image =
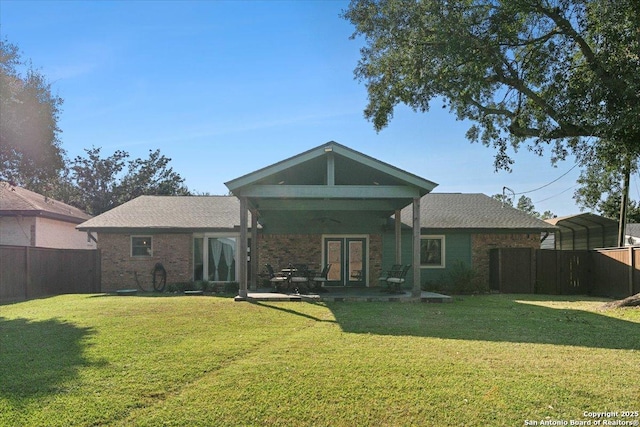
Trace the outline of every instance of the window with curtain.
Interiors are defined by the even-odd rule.
[[[421,236],[420,255],[421,265],[422,267],[443,268],[445,265],[445,240],[444,236]]]

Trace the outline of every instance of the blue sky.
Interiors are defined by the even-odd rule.
[[[134,159],[159,148],[192,191],[225,195],[224,182],[332,140],[440,184],[436,192],[501,193],[504,185],[519,193],[546,185],[572,168],[573,161],[562,162],[554,169],[547,160],[522,149],[516,155],[512,173],[493,171],[493,149],[467,142],[464,135],[470,123],[460,122],[436,103],[426,115],[399,106],[389,126],[377,134],[362,113],[367,101],[365,86],[353,78],[362,40],[349,40],[354,28],[339,15],[349,4],[345,1],[232,1],[139,1],[30,1],[0,0],[0,35],[16,45],[50,81],[54,92],[65,100],[60,120],[62,146],[70,158],[84,154],[84,148],[101,147],[104,156],[118,149],[128,151]],[[559,216],[580,213],[572,198],[579,172],[577,167],[562,178],[540,190],[528,194],[539,212],[550,210]]]

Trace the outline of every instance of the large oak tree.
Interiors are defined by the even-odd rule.
[[[440,101],[459,118],[474,121],[466,136],[473,142],[479,142],[496,149],[495,167],[509,170],[513,162],[508,150],[526,146],[538,154],[549,154],[554,162],[572,152],[583,167],[583,186],[589,186],[589,175],[605,173],[616,179],[634,169],[640,152],[640,1],[629,0],[353,0],[343,16],[355,25],[354,37],[362,36],[365,42],[355,74],[367,87],[369,101],[364,113],[378,131],[388,125],[398,104],[405,104],[418,111],[427,112],[434,101]]]
[[[59,138],[58,120],[63,99],[51,92],[51,86],[44,76],[27,61],[23,60],[17,46],[5,40],[0,40],[0,179],[12,182],[39,192],[45,192],[48,187],[55,184],[64,168],[64,153]]]

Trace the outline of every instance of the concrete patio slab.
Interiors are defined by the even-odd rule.
[[[436,303],[453,302],[452,297],[445,295],[432,292],[423,291],[419,297],[413,297],[410,291],[406,291],[402,293],[394,294],[385,293],[379,288],[334,288],[325,293],[317,294],[291,294],[272,292],[268,290],[249,291],[246,298],[239,297],[235,297],[236,301],[270,301],[327,302],[351,301],[364,302],[415,302]]]

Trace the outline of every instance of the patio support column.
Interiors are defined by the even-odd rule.
[[[239,197],[240,203],[240,240],[238,262],[240,263],[239,274],[239,297],[245,299],[248,297],[247,287],[247,269],[248,265],[246,257],[247,253],[248,210],[246,197]]]
[[[416,196],[413,200],[413,257],[412,261],[413,267],[413,281],[412,296],[417,297],[421,296],[421,281],[420,258],[420,248],[421,244],[420,239],[421,232],[420,215],[420,198]]]
[[[395,220],[395,264],[402,264],[402,258],[401,247],[402,249],[401,240],[401,211],[396,209],[394,218]]]
[[[258,266],[259,258],[258,260],[257,239],[257,218],[258,216],[256,208],[251,210],[251,240],[250,255],[251,277],[250,290],[257,290],[258,272]]]

